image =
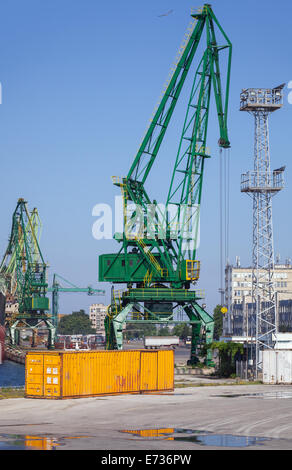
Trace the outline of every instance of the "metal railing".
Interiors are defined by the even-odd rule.
[[[240,96],[240,109],[244,109],[250,107],[269,107],[267,108],[279,107],[283,105],[283,94],[282,89],[283,85],[273,89],[251,88],[243,90]]]
[[[284,186],[283,170],[274,170],[273,172],[269,171],[266,172],[250,171],[241,175],[241,192],[247,191],[269,191],[273,192],[280,191]]]
[[[192,290],[188,290],[180,289],[182,290],[159,288],[152,287],[150,288],[135,288],[133,291],[133,295],[136,295],[138,293],[145,299],[159,299],[162,297],[166,297],[171,300],[173,298],[174,300],[178,298],[182,299],[189,299],[190,293],[194,293],[197,298],[205,298],[205,291],[201,289]],[[126,297],[131,297],[131,292],[132,294],[131,288],[123,293]]]

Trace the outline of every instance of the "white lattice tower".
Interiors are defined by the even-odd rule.
[[[284,167],[271,171],[270,165],[269,132],[268,120],[269,114],[282,107],[283,101],[282,86],[272,89],[248,89],[242,91],[240,110],[253,114],[255,127],[254,140],[254,170],[243,174],[241,178],[241,191],[249,194],[253,200],[253,216],[252,285],[253,319],[252,319],[254,327],[252,333],[255,337],[256,379],[262,368],[262,360],[260,352],[266,348],[273,348],[273,336],[277,331],[277,310],[274,279],[273,280],[274,266],[273,229],[272,218],[272,197],[283,188],[283,175]]]

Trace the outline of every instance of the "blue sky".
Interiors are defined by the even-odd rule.
[[[37,207],[43,223],[42,251],[50,266],[50,279],[54,271],[82,288],[88,285],[103,288],[107,286],[97,283],[98,254],[117,251],[117,244],[110,240],[96,241],[92,235],[92,209],[96,203],[113,204],[118,191],[111,183],[111,175],[126,175],[132,162],[190,20],[190,9],[194,4],[186,0],[149,0],[143,3],[131,0],[104,2],[93,0],[6,0],[1,4],[0,29],[0,81],[2,85],[2,103],[0,107],[0,138],[1,172],[0,198],[1,210],[0,241],[1,253],[5,251],[10,230],[12,213],[19,197],[26,198],[30,208]],[[252,211],[251,199],[240,193],[240,174],[253,168],[253,119],[248,114],[239,112],[239,97],[242,87],[272,87],[292,80],[291,55],[291,28],[292,2],[264,0],[237,2],[229,0],[214,0],[212,4],[213,10],[233,44],[233,55],[229,115],[230,161],[230,258],[232,263],[239,254],[242,265],[251,263]],[[206,165],[201,212],[201,244],[198,254],[202,264],[201,278],[198,286],[206,291],[206,304],[210,312],[219,301],[219,200],[218,128],[213,105],[209,129],[209,144],[212,156]],[[292,105],[288,103],[286,86],[283,108],[270,118],[270,136],[272,169],[286,164],[286,187],[273,201],[274,235],[275,253],[280,253],[282,260],[292,255],[290,239],[291,221],[286,209],[290,206],[292,173],[290,169]],[[175,130],[181,128],[181,121],[170,128],[165,140],[169,139],[154,165],[147,189],[151,197],[165,201],[178,142]],[[110,300],[78,294],[60,294],[60,313],[67,313],[80,308],[88,309],[89,303]],[[172,13],[164,17],[158,16],[172,9]]]

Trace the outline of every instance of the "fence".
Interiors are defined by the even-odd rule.
[[[254,370],[254,366],[248,363],[248,361],[236,361],[236,377],[237,375],[240,379],[247,380],[254,380],[255,371]]]

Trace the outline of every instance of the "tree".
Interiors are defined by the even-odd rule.
[[[221,305],[217,305],[214,310],[213,318],[214,320],[214,340],[216,340],[218,341],[222,335],[223,331],[223,315],[221,311],[222,306]]]
[[[213,342],[209,347],[213,350],[217,349],[219,353],[219,367],[218,372],[220,376],[224,377],[228,377],[236,372],[236,360],[242,360],[244,353],[244,349],[243,344],[230,342],[225,343],[222,341],[220,342]]]
[[[187,323],[183,323],[181,324],[177,324],[173,329],[173,333],[175,336],[179,336],[180,339],[185,339],[189,336],[191,336],[191,328]]]
[[[155,325],[153,324],[146,324],[144,325],[140,323],[138,324],[127,324],[125,334],[124,333],[125,339],[131,339],[138,338],[146,336],[152,336],[157,334]]]
[[[169,329],[167,326],[165,327],[161,327],[158,332],[158,335],[161,336],[169,336],[173,334]]]
[[[91,322],[88,315],[86,314],[84,310],[81,310],[76,312],[72,312],[72,314],[66,315],[61,318],[59,322],[57,330],[58,334],[66,334],[70,335],[75,334],[92,334],[96,333],[92,326]]]

